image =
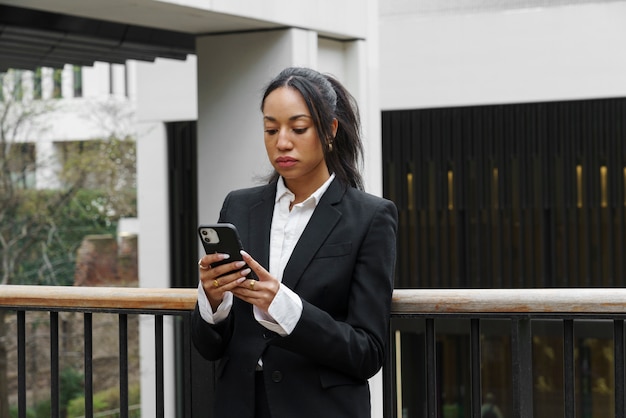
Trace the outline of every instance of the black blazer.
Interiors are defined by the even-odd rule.
[[[255,367],[259,358],[263,358],[263,370],[268,400],[273,418],[370,417],[370,404],[368,379],[377,373],[384,361],[387,346],[396,249],[397,210],[393,202],[344,186],[334,179],[321,199],[293,252],[284,272],[282,283],[297,293],[303,301],[303,314],[290,336],[282,337],[266,329],[255,321],[251,305],[236,298],[227,320],[213,326],[208,324],[200,317],[197,306],[192,318],[192,333],[195,346],[206,359],[217,360],[215,408],[217,418],[247,418],[253,416]],[[245,249],[266,269],[269,263],[269,238],[277,184],[273,184],[232,192],[226,197],[220,216],[220,222],[230,222],[237,226]]]

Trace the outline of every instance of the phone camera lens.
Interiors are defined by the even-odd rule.
[[[209,237],[205,237],[204,240],[206,243],[211,243],[211,239]]]
[[[207,231],[205,230],[203,230],[201,231],[202,235],[207,235]]]

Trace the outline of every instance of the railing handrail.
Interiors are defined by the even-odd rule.
[[[394,289],[392,308],[392,314],[495,313],[567,313],[590,314],[626,314],[626,288],[542,288],[539,289]],[[192,310],[196,304],[197,289],[181,288],[86,287],[58,286],[0,285],[0,307],[20,308],[75,309],[92,309],[103,310],[112,309],[177,311]]]
[[[63,309],[127,310],[150,311],[155,310],[172,311],[193,310],[197,296],[197,289],[169,288],[104,287],[51,286],[14,285],[0,286],[0,307],[20,308]]]
[[[544,288],[522,289],[395,289],[393,298],[392,309],[392,314],[425,314],[460,313],[475,314],[496,313],[539,314],[543,313],[596,314],[626,314],[626,289],[622,288]]]

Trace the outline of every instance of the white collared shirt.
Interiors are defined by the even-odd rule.
[[[270,234],[270,250],[269,273],[282,283],[284,270],[299,239],[312,216],[315,209],[321,198],[335,177],[333,173],[326,182],[304,201],[289,208],[296,196],[285,186],[282,177],[278,179],[276,196]],[[267,313],[254,306],[254,313],[255,319],[266,328],[283,336],[288,335],[292,332],[300,318],[302,311],[302,302],[299,296],[286,286],[281,284],[278,291]],[[201,316],[207,323],[214,324],[226,319],[234,302],[232,292],[225,292],[224,299],[214,314],[200,282],[198,288],[198,303]]]

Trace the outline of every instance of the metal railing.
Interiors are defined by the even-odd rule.
[[[575,323],[584,322],[598,328],[598,321],[612,322],[612,357],[614,385],[613,389],[614,411],[611,415],[601,415],[623,418],[625,413],[625,386],[624,321],[626,317],[626,289],[606,288],[553,288],[549,289],[426,289],[396,290],[394,296],[392,322],[403,319],[424,321],[419,332],[423,333],[425,382],[423,408],[415,416],[433,418],[442,416],[441,387],[437,345],[438,339],[436,322],[451,319],[469,321],[469,414],[463,415],[473,418],[480,418],[483,401],[482,384],[481,380],[484,372],[481,353],[483,332],[481,324],[495,319],[508,321],[511,357],[510,368],[510,385],[512,403],[507,416],[517,418],[529,418],[540,415],[536,412],[543,406],[533,399],[536,383],[533,374],[533,324],[546,320],[559,323],[562,331],[562,354],[554,357],[563,359],[562,370],[562,393],[559,397],[563,405],[557,405],[560,414],[566,418],[574,418],[581,403],[581,387],[577,385],[575,357]],[[385,417],[405,417],[398,400],[398,360],[397,341],[392,338],[390,354],[385,370]],[[600,416],[587,409],[578,416]],[[399,331],[392,325],[392,336]]]
[[[563,335],[563,415],[567,418],[574,418],[576,414],[575,361],[574,323],[578,321],[607,320],[613,323],[614,405],[615,417],[623,418],[625,403],[624,321],[626,317],[626,289],[401,289],[394,291],[389,356],[383,372],[385,417],[403,417],[398,401],[398,363],[394,321],[423,321],[425,391],[423,416],[431,418],[442,416],[438,377],[437,321],[449,319],[469,320],[470,362],[470,418],[480,418],[483,394],[481,388],[481,327],[487,319],[504,319],[510,322],[511,358],[512,417],[529,418],[534,414],[533,390],[532,321],[548,319],[560,321]],[[59,312],[81,312],[84,319],[85,417],[93,417],[92,355],[92,314],[101,312],[118,314],[119,318],[120,392],[120,417],[128,417],[128,315],[145,314],[155,316],[156,416],[163,417],[163,315],[177,315],[188,321],[196,299],[196,289],[96,288],[28,286],[1,286],[0,291],[0,309],[15,311],[17,316],[18,364],[18,417],[26,417],[26,384],[25,315],[27,311],[50,312],[51,417],[59,417]],[[188,325],[182,328],[189,333]]]
[[[59,364],[59,312],[79,312],[83,314],[84,332],[84,375],[85,417],[94,418],[93,389],[93,315],[99,313],[110,313],[117,314],[119,318],[119,376],[120,418],[128,418],[130,409],[128,399],[128,315],[146,314],[154,316],[155,348],[155,380],[156,402],[155,408],[157,417],[164,417],[164,341],[163,316],[168,315],[178,316],[188,323],[191,311],[194,306],[197,294],[195,289],[159,289],[137,288],[83,287],[41,286],[17,286],[10,285],[0,287],[0,309],[16,312],[17,319],[18,417],[25,418],[27,413],[26,365],[29,360],[26,355],[26,311],[39,311],[50,312],[50,417],[60,417],[59,381],[60,377]]]

